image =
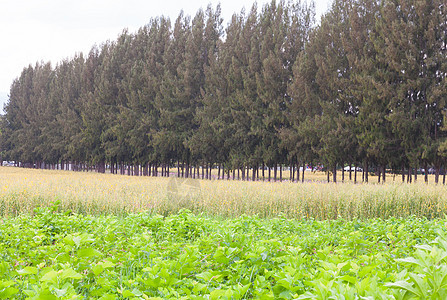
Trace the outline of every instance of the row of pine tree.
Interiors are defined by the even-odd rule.
[[[43,62],[27,67],[13,83],[1,122],[1,148],[3,157],[33,167],[72,165],[74,169],[92,166],[103,173],[108,165],[111,171],[139,175],[169,175],[171,167],[180,176],[211,176],[210,168],[218,168],[219,177],[237,175],[244,179],[282,176],[280,166],[289,166],[292,178],[304,180],[301,166],[323,164],[335,182],[337,169],[346,165],[360,166],[364,169],[363,179],[368,181],[368,171],[373,170],[385,181],[385,170],[391,170],[411,182],[419,168],[436,170],[436,183],[445,166],[447,154],[446,133],[444,129],[447,95],[447,8],[445,0],[335,0],[330,10],[316,24],[313,3],[273,1],[259,9],[255,3],[251,9],[234,15],[224,29],[220,6],[201,10],[192,18],[181,13],[173,23],[166,16],[153,19],[136,33],[123,32],[117,39],[92,48],[87,55],[80,53],[55,65]]]

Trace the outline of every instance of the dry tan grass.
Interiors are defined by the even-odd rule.
[[[23,169],[1,167],[0,172],[0,216],[13,216],[23,212],[30,213],[38,206],[47,206],[56,201],[60,201],[60,209],[86,214],[122,214],[146,211],[166,215],[185,208],[197,213],[225,217],[256,214],[262,217],[273,217],[281,214],[288,217],[301,218],[331,219],[341,217],[348,219],[361,218],[423,216],[431,218],[444,216],[447,211],[447,187],[442,185],[418,183],[409,185],[390,180],[385,184],[321,183],[324,174],[305,175],[313,182],[300,183],[280,182],[259,182],[188,180],[170,178],[138,177],[104,174]]]

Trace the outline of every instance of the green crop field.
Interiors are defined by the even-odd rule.
[[[445,186],[393,184],[344,184],[241,182],[223,181],[183,181],[172,178],[142,178],[99,174],[2,168],[0,174],[0,203],[2,218],[0,222],[0,299],[11,299],[413,299],[447,299],[447,223],[444,217],[446,200]]]
[[[360,221],[339,219],[330,221],[294,220],[282,218],[265,219],[249,216],[225,219],[196,216],[186,211],[166,217],[141,213],[124,217],[108,216],[91,216],[57,213],[56,208],[38,209],[34,216],[25,215],[2,220],[0,227],[2,261],[0,265],[0,297],[19,299],[249,299],[408,299],[445,299],[447,279],[445,220],[429,220],[417,218]]]

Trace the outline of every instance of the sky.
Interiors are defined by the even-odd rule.
[[[41,61],[46,62],[50,61],[53,66],[64,59],[69,59],[79,52],[88,53],[94,44],[99,45],[108,40],[115,40],[122,31],[127,28],[131,32],[135,32],[141,27],[147,24],[151,18],[163,15],[175,20],[181,10],[186,14],[192,16],[201,8],[205,9],[210,3],[214,8],[220,1],[225,28],[233,13],[239,13],[244,7],[249,11],[255,0],[191,0],[187,1],[177,0],[76,0],[0,0],[1,7],[0,16],[0,113],[7,101],[10,87],[15,78],[19,77],[23,68]],[[316,8],[317,19],[328,10],[331,0],[314,0]],[[257,0],[259,8],[271,0]]]

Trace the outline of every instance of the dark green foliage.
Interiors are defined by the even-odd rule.
[[[218,165],[226,170],[238,170],[244,180],[251,170],[253,180],[260,177],[259,169],[265,167],[274,168],[275,179],[278,166],[312,164],[323,164],[335,182],[337,169],[348,164],[370,166],[378,173],[390,169],[411,174],[418,168],[434,167],[437,182],[447,158],[444,117],[446,112],[447,82],[447,18],[445,3],[441,1],[391,0],[335,0],[318,25],[314,24],[314,4],[288,1],[273,1],[260,9],[255,5],[248,11],[234,14],[224,31],[220,6],[199,11],[192,19],[182,13],[173,23],[165,17],[153,19],[136,33],[123,32],[116,40],[93,48],[88,55],[80,54],[55,66],[42,63],[27,67],[12,84],[9,99],[1,125],[1,153],[6,158],[21,162],[23,166],[58,167],[69,161],[73,169],[87,169],[92,166],[102,173],[108,164],[112,172],[126,168],[129,174],[156,174],[160,166],[167,177],[169,168],[176,165],[184,176],[197,176],[197,166],[206,169]]]

